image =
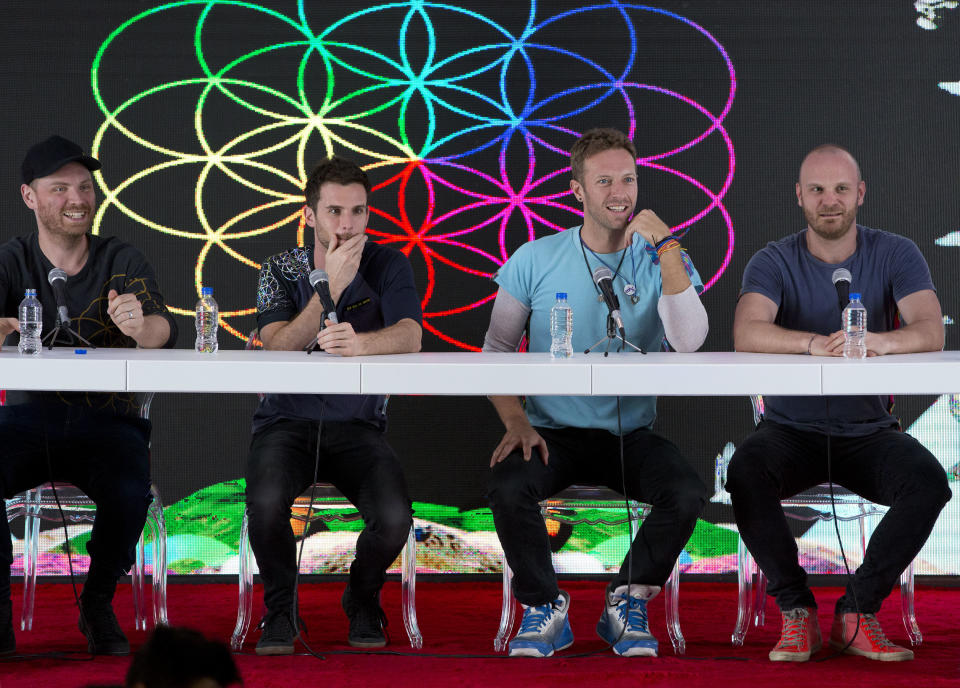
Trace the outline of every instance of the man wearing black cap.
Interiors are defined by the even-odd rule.
[[[97,505],[96,518],[89,542],[90,568],[81,598],[80,628],[87,638],[91,654],[127,654],[130,647],[113,614],[112,599],[118,578],[130,568],[150,500],[149,451],[150,422],[138,417],[139,408],[132,394],[45,392],[8,392],[6,406],[0,407],[0,498],[6,498],[49,480],[69,481],[84,491]],[[36,289],[43,307],[43,333],[54,329],[58,305],[47,277],[54,267],[66,272],[66,305],[71,324],[80,335],[98,347],[171,347],[176,342],[177,326],[164,304],[151,266],[135,248],[119,240],[89,234],[97,201],[91,171],[101,168],[100,162],[84,153],[79,146],[57,135],[30,148],[23,162],[21,196],[36,218],[38,232],[12,239],[0,247],[0,317],[0,341],[9,346],[19,341],[18,305],[27,288]],[[15,652],[10,593],[11,538],[6,518],[0,518],[0,654]],[[61,329],[56,344],[75,345],[71,333]]]

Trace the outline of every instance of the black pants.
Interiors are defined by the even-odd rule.
[[[112,597],[118,578],[130,569],[135,560],[135,547],[141,535],[150,501],[149,452],[150,421],[96,412],[91,409],[54,404],[31,403],[0,408],[0,497],[6,498],[50,480],[70,482],[85,492],[97,506],[95,520],[87,548],[91,561],[83,596]],[[12,544],[6,516],[0,518],[0,604],[9,599]]]
[[[903,571],[915,557],[927,539],[942,508],[951,496],[945,472],[935,457],[911,436],[892,427],[864,437],[833,437],[831,441],[831,481],[875,503],[890,507],[872,534],[863,563],[859,567],[836,606],[836,612],[876,613]],[[768,590],[782,610],[817,606],[803,568],[798,564],[796,544],[779,501],[828,480],[826,451],[828,438],[822,433],[798,430],[766,420],[736,451],[728,467],[727,488],[730,492],[740,535],[769,581]]]
[[[609,585],[610,589],[629,583],[662,586],[669,577],[676,560],[692,533],[707,498],[707,491],[701,479],[671,442],[646,429],[633,431],[624,437],[625,482],[621,469],[618,437],[605,430],[572,428],[558,429],[536,428],[548,446],[549,462],[544,466],[536,449],[530,461],[524,461],[521,450],[515,451],[493,468],[488,494],[498,536],[514,575],[513,586],[515,598],[525,605],[541,605],[556,598],[558,593],[557,578],[552,566],[550,544],[538,503],[573,484],[605,485],[619,493],[626,487],[626,496],[653,506],[633,542],[632,561],[625,559],[618,574]]]
[[[398,458],[379,430],[365,423],[324,421],[319,436],[319,467],[316,480],[334,484],[358,510],[366,526],[357,539],[356,556],[350,570],[350,584],[355,599],[375,596],[383,585],[388,567],[404,547],[412,521],[411,502]],[[249,539],[264,585],[264,601],[269,612],[292,609],[296,576],[296,541],[290,525],[291,505],[313,482],[318,439],[318,422],[283,419],[263,428],[253,436],[247,472],[246,500],[249,517]]]

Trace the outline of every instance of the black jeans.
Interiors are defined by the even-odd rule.
[[[51,404],[31,403],[0,408],[0,497],[5,499],[50,480],[69,482],[83,490],[97,506],[94,525],[86,548],[92,560],[83,593],[85,597],[111,598],[118,578],[130,569],[135,560],[135,547],[141,535],[150,501],[149,452],[150,421],[96,412],[88,408]],[[9,527],[5,515],[0,521],[0,603],[9,600],[12,547]]]
[[[624,436],[625,482],[621,469],[618,437],[605,430],[572,428],[557,429],[535,428],[548,445],[549,458],[546,467],[535,449],[530,461],[524,461],[521,450],[516,450],[493,468],[488,493],[497,533],[509,564],[514,573],[513,590],[517,601],[530,606],[542,605],[558,596],[557,578],[552,566],[550,545],[539,503],[573,484],[604,485],[618,492],[626,488],[626,496],[653,506],[633,542],[632,560],[625,559],[619,572],[608,587],[612,589],[628,583],[662,586],[669,577],[675,562],[692,533],[707,498],[706,486],[674,444],[646,429],[639,429]]]
[[[399,460],[379,430],[365,423],[324,421],[319,433],[319,466],[316,481],[333,483],[359,511],[366,526],[358,537],[355,559],[350,570],[350,587],[355,598],[370,598],[376,595],[384,583],[387,569],[404,547],[412,521],[411,502]],[[291,505],[313,482],[318,440],[318,422],[282,419],[260,430],[253,436],[247,471],[246,501],[249,518],[249,539],[264,585],[264,601],[268,611],[291,610],[293,605],[296,576],[296,541],[290,525]]]
[[[873,502],[890,507],[871,535],[865,557],[836,606],[836,612],[876,613],[901,574],[924,545],[942,509],[951,496],[946,474],[936,458],[914,438],[892,427],[864,437],[832,437],[830,480]],[[741,537],[769,581],[768,590],[781,610],[817,606],[804,570],[797,561],[798,550],[779,501],[828,480],[825,434],[799,430],[766,420],[736,451],[729,465],[727,483]]]

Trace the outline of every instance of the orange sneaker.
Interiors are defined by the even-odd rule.
[[[810,656],[820,650],[822,646],[822,640],[817,618],[817,612],[815,608],[796,608],[791,610],[781,611],[782,619],[782,627],[780,640],[773,650],[769,654],[769,660],[774,661],[786,661],[801,662],[809,660]]]
[[[910,650],[896,645],[889,641],[883,632],[874,614],[860,614],[860,630],[853,638],[857,628],[857,613],[846,613],[835,615],[829,643],[831,647],[848,653],[862,656],[879,661],[905,661],[914,659],[914,653]],[[853,643],[846,647],[852,637]]]

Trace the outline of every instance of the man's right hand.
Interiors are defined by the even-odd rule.
[[[337,235],[331,236],[325,256],[325,269],[329,277],[331,293],[334,303],[338,302],[342,293],[353,280],[357,273],[367,235],[361,233],[342,241]]]
[[[9,317],[0,318],[0,343],[8,335],[14,331],[19,332],[19,322],[17,318]]]
[[[845,338],[842,329],[828,335],[815,335],[810,343],[809,350],[811,355],[820,356],[831,356],[835,357],[843,355],[843,347]]]
[[[544,465],[548,465],[548,450],[545,440],[527,423],[526,425],[518,429],[508,429],[493,453],[490,463],[491,468],[505,459],[518,447],[522,447],[524,461],[530,461],[532,457],[532,452],[534,448],[539,450],[541,460]]]

